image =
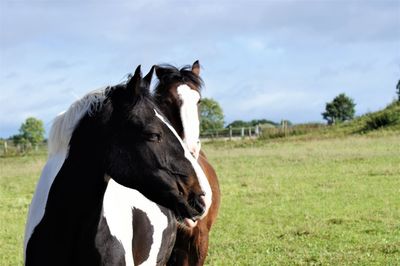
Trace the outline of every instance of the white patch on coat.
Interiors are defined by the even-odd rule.
[[[185,156],[189,161],[194,169],[198,179],[199,184],[201,188],[205,195],[204,194],[205,207],[205,211],[201,217],[198,218],[203,219],[207,214],[211,205],[212,201],[212,191],[210,185],[206,176],[203,170],[197,161],[191,154],[187,147],[177,133],[173,127],[166,121],[164,117],[159,114],[156,110],[154,110],[157,117],[173,132],[176,137],[180,142],[184,150],[184,154]]]
[[[179,98],[182,103],[180,109],[180,114],[184,132],[184,141],[188,147],[190,151],[195,157],[197,159],[199,155],[201,147],[199,136],[200,132],[199,133],[200,124],[198,110],[198,103],[200,99],[200,95],[198,91],[192,89],[187,85],[184,84],[177,87],[177,91]]]
[[[125,261],[126,265],[134,265],[134,260],[132,252],[132,241],[133,237],[132,220],[132,208],[139,209],[146,214],[154,230],[152,243],[148,259],[140,265],[156,265],[157,261],[157,256],[161,248],[163,232],[168,225],[168,218],[160,209],[157,204],[149,200],[139,192],[136,190],[128,188],[118,184],[112,179],[110,179],[104,196],[103,205],[103,215],[106,217],[108,226],[111,234],[119,240],[125,249]]]

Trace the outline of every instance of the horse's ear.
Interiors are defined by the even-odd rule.
[[[139,64],[135,71],[133,76],[131,77],[127,83],[127,89],[135,95],[138,95],[140,92],[140,83],[142,79],[141,66]]]
[[[155,68],[156,75],[159,80],[161,80],[165,73],[165,69],[162,67],[156,65],[154,66]]]
[[[150,86],[150,85],[154,71],[154,70],[156,67],[157,66],[153,65],[149,72],[143,79],[143,82],[144,80],[146,86]]]
[[[199,60],[197,60],[193,63],[192,67],[192,71],[195,75],[199,76],[200,74],[200,65]]]

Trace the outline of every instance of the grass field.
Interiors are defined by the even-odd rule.
[[[395,134],[383,135],[375,134],[371,136],[356,136],[315,140],[299,139],[258,141],[243,144],[239,143],[220,143],[203,145],[219,176],[222,193],[222,202],[219,217],[212,233],[207,265],[400,265],[400,136]],[[23,233],[27,209],[38,177],[46,157],[42,155],[8,158],[0,158],[0,265],[21,265]]]
[[[400,265],[400,136],[374,137],[362,137],[358,136],[338,139],[303,141],[288,141],[257,143],[253,146],[233,149],[223,144],[219,148],[205,147],[219,175],[222,189],[223,200],[219,219],[212,233],[212,239],[210,248],[209,265],[375,265]]]

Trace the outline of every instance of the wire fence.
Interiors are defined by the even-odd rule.
[[[36,154],[47,153],[47,143],[44,142],[37,145],[31,145],[30,143],[24,144],[20,144],[16,145],[12,142],[14,141],[6,140],[1,140],[0,143],[0,157],[6,157],[19,156],[29,154]]]
[[[274,138],[282,138],[295,135],[301,135],[320,130],[326,128],[326,125],[318,123],[314,123],[302,124],[292,126],[285,120],[283,120],[280,125],[274,125],[270,124],[266,125],[258,125],[250,127],[232,128],[227,128],[215,130],[209,130],[205,132],[201,133],[201,140],[226,139],[234,139],[257,138],[263,138],[267,139]]]
[[[201,133],[200,138],[205,139],[213,139],[224,138],[228,139],[239,138],[243,138],[247,137],[252,138],[256,138],[260,136],[261,134],[261,127],[257,125],[257,126],[250,127],[232,128],[226,128],[213,130],[209,130],[205,132]]]

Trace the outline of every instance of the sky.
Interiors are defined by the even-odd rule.
[[[143,72],[147,72],[153,64],[168,63],[180,67],[200,60],[202,77],[204,81],[203,97],[210,97],[218,101],[224,111],[226,124],[235,120],[267,119],[277,121],[287,119],[295,123],[314,122],[323,122],[321,114],[325,108],[325,104],[342,92],[355,100],[357,115],[381,109],[396,98],[395,86],[400,78],[400,1],[374,0],[301,0],[297,1],[259,0],[182,1],[122,0],[0,0],[0,137],[8,137],[18,133],[19,126],[31,115],[44,121],[47,132],[55,115],[70,107],[71,103],[88,92],[100,87],[121,83],[141,63]]]

